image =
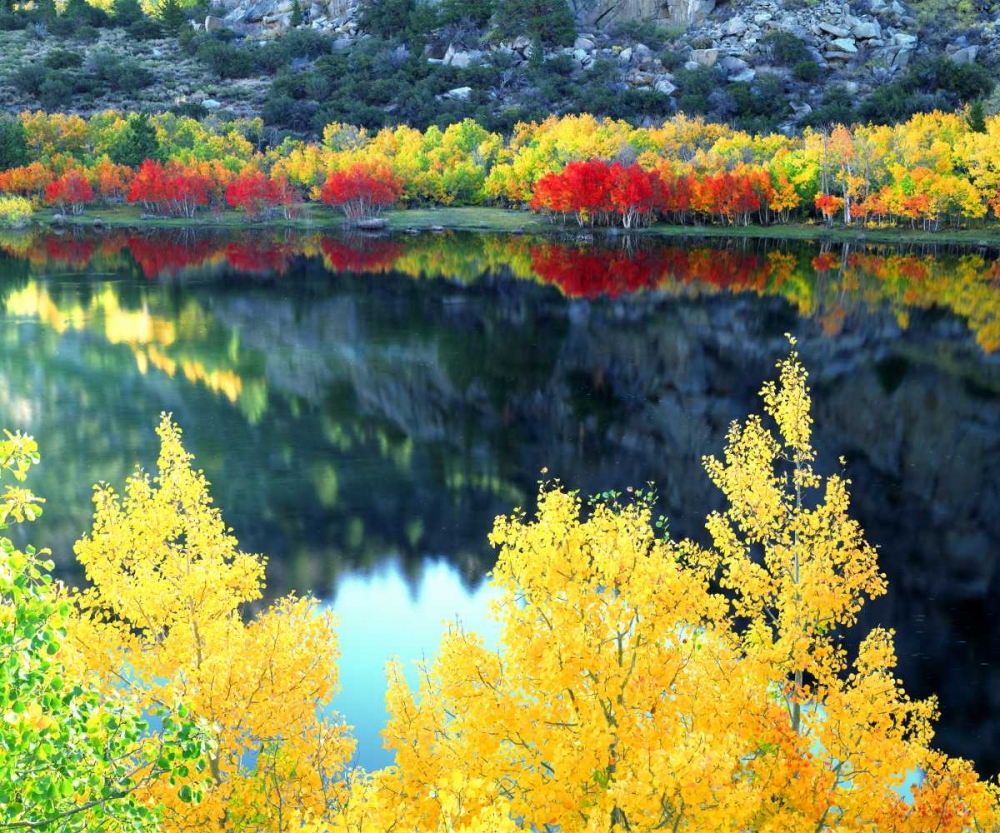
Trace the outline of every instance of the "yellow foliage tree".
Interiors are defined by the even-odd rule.
[[[422,668],[418,692],[411,691],[398,665],[390,665],[386,743],[396,753],[396,765],[347,786],[348,800],[314,829],[345,831],[508,829],[550,831],[755,830],[997,830],[997,795],[964,763],[930,749],[935,703],[909,700],[896,676],[891,632],[876,628],[863,639],[852,663],[839,641],[839,629],[854,624],[865,600],[886,590],[874,551],[849,513],[849,480],[815,473],[807,376],[794,349],[762,392],[766,415],[732,426],[723,460],[706,459],[707,472],[729,500],[729,510],[710,515],[711,550],[657,535],[647,492],[633,502],[599,501],[582,520],[580,497],[557,486],[542,489],[536,518],[499,518],[490,539],[502,549],[491,581],[500,594],[492,609],[502,628],[497,649],[457,627],[445,636],[439,656]],[[918,786],[904,789],[904,780],[918,772]]]
[[[332,618],[313,599],[289,597],[277,602],[246,624],[240,606],[262,598],[265,559],[242,551],[211,500],[204,474],[192,469],[192,456],[183,449],[180,429],[165,415],[157,430],[162,444],[155,479],[138,470],[128,481],[123,497],[106,484],[96,487],[94,529],[75,546],[91,586],[74,594],[79,614],[69,632],[77,649],[99,682],[107,688],[128,686],[144,705],[184,701],[195,715],[211,724],[214,750],[208,763],[210,778],[200,804],[181,803],[165,783],[152,786],[148,798],[165,806],[163,818],[168,829],[289,830],[293,811],[321,813],[334,799],[334,789],[354,746],[344,726],[323,716],[337,688],[337,645]]]

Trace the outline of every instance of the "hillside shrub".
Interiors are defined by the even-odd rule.
[[[798,37],[788,32],[780,30],[772,30],[762,38],[761,43],[771,60],[778,65],[787,66],[793,66],[798,63],[811,59],[812,55],[806,43]]]

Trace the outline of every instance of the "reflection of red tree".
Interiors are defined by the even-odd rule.
[[[383,273],[391,270],[396,262],[403,256],[406,247],[400,242],[391,240],[367,238],[347,240],[335,238],[324,238],[319,242],[326,268],[333,272],[374,273]]]
[[[824,252],[812,258],[812,266],[817,271],[825,271],[836,268],[840,265],[841,259],[835,252]]]
[[[65,265],[73,269],[83,269],[87,267],[96,249],[94,241],[77,239],[72,237],[51,236],[46,239],[46,253],[49,259]]]
[[[772,261],[759,254],[734,250],[703,248],[692,249],[672,246],[667,252],[665,259],[666,273],[676,282],[691,285],[698,283],[732,291],[764,291],[772,272]]]
[[[251,238],[228,244],[225,249],[226,260],[236,270],[246,272],[275,272],[279,274],[286,274],[291,259],[295,253],[293,246],[287,243],[275,241],[268,241]]]
[[[545,243],[530,248],[532,268],[544,281],[556,284],[567,297],[593,298],[605,295],[613,298],[657,286],[664,269],[662,258],[663,250],[634,252],[615,250],[584,249],[562,245]]]
[[[659,286],[666,280],[685,285],[703,284],[731,291],[765,291],[776,272],[775,260],[761,254],[732,250],[670,246],[647,251],[585,249],[558,244],[548,243],[531,247],[532,268],[544,281],[557,284],[566,296],[594,298],[603,295],[614,297]]]
[[[163,275],[174,275],[182,269],[197,266],[203,263],[219,250],[219,246],[210,239],[198,238],[180,240],[151,237],[132,237],[126,242],[133,257],[147,279],[154,279]]]
[[[930,278],[934,263],[932,258],[918,255],[892,255],[888,256],[856,253],[848,256],[848,263],[852,268],[872,275],[882,281],[894,279],[898,277],[911,281],[924,281]]]

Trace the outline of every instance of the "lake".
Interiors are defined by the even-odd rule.
[[[673,535],[704,539],[704,517],[721,502],[701,467],[701,455],[721,452],[729,421],[760,409],[757,393],[794,332],[812,377],[820,470],[830,472],[842,454],[853,482],[854,512],[878,546],[890,593],[865,609],[861,625],[895,627],[901,675],[912,695],[940,694],[939,747],[975,760],[983,775],[1000,772],[1000,605],[1000,366],[1000,261],[996,250],[687,238],[438,234],[360,236],[282,231],[226,235],[183,230],[0,234],[0,425],[35,434],[44,456],[30,483],[49,503],[30,533],[34,543],[52,548],[60,577],[78,583],[72,544],[90,526],[92,485],[101,479],[120,486],[137,462],[149,467],[156,459],[155,427],[160,411],[172,411],[244,550],[268,554],[268,593],[313,592],[341,615],[341,692],[336,705],[357,730],[360,763],[374,767],[390,760],[380,746],[385,661],[394,654],[408,662],[433,653],[444,622],[459,617],[467,628],[489,630],[485,577],[495,558],[486,538],[496,515],[532,505],[540,477],[555,477],[587,494],[654,483]]]

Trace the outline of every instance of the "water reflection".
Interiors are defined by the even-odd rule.
[[[879,621],[898,630],[903,676],[913,693],[942,692],[942,744],[952,753],[975,757],[986,772],[1000,770],[1000,707],[993,705],[1000,620],[988,602],[999,588],[1000,476],[993,462],[1000,451],[1000,270],[992,252],[732,241],[578,240],[457,234],[364,238],[288,233],[242,236],[114,231],[98,234],[0,235],[0,423],[34,432],[46,456],[33,484],[50,502],[34,533],[72,577],[72,543],[89,524],[91,484],[100,479],[121,483],[136,460],[152,464],[157,412],[173,411],[213,485],[213,493],[246,548],[270,554],[269,590],[308,589],[371,617],[351,618],[342,669],[349,721],[375,723],[351,710],[383,700],[357,650],[381,664],[414,625],[402,616],[399,588],[412,587],[413,615],[433,628],[457,606],[478,611],[476,591],[493,559],[485,539],[494,515],[531,502],[542,466],[586,493],[655,481],[676,534],[700,536],[704,515],[719,502],[700,466],[701,454],[720,450],[728,422],[757,408],[756,392],[784,348],[783,332],[795,331],[814,375],[818,442],[825,461],[848,457],[857,513],[881,550],[891,595],[869,610],[867,626]],[[427,590],[428,553],[442,554],[455,581],[445,592]]]

